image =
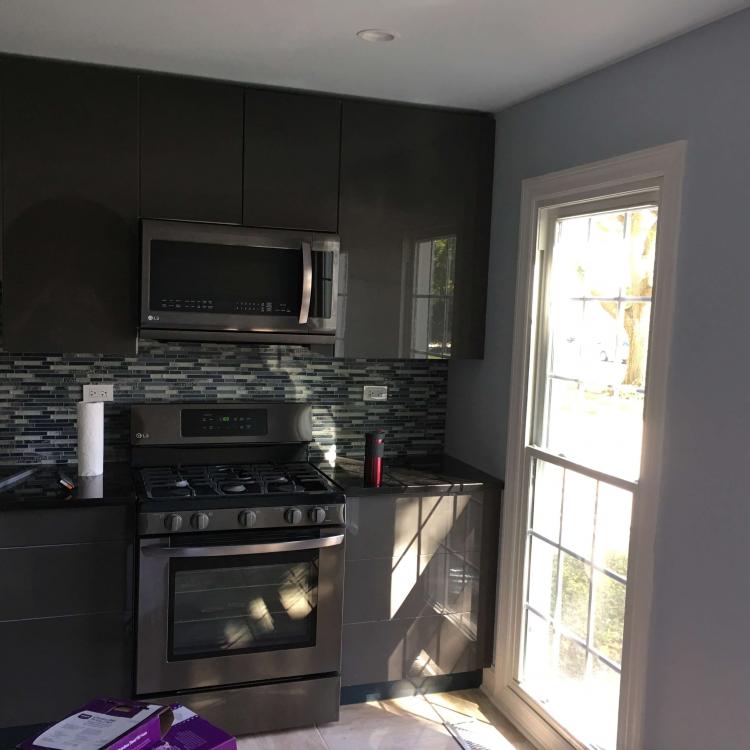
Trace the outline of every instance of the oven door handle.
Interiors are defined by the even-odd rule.
[[[313,278],[312,261],[312,254],[311,243],[304,239],[301,244],[303,265],[302,290],[299,319],[298,321],[300,325],[307,324],[308,322],[311,299]]]
[[[177,557],[193,558],[238,555],[278,553],[325,548],[341,545],[345,537],[344,532],[318,538],[256,544],[188,547],[148,546],[142,548],[142,553],[148,556]]]

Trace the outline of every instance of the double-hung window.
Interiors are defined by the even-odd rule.
[[[627,622],[630,576],[631,525],[636,503],[655,502],[639,493],[643,466],[644,426],[662,408],[661,394],[646,412],[655,298],[668,266],[659,262],[664,177],[627,181],[620,188],[585,186],[592,174],[583,172],[578,190],[567,199],[539,197],[525,216],[534,223],[527,231],[529,255],[521,269],[512,398],[517,400],[509,435],[509,496],[502,562],[498,697],[505,708],[533,737],[555,736],[555,746],[614,750],[626,743],[618,734],[626,637],[646,620]],[[657,330],[663,331],[672,306],[662,311]],[[669,194],[668,219],[675,222],[674,197]],[[667,360],[657,355],[660,384]],[[542,724],[550,734],[537,731]]]

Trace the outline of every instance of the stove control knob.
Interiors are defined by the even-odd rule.
[[[321,524],[325,522],[326,518],[326,511],[321,507],[313,507],[309,512],[309,517],[311,522],[317,524]]]
[[[241,526],[249,528],[255,525],[257,519],[257,515],[255,511],[251,510],[244,510],[239,513],[238,518],[239,523]]]
[[[202,512],[197,513],[193,514],[190,520],[192,527],[197,530],[202,530],[206,529],[209,524],[209,518],[207,514]]]
[[[289,508],[285,511],[284,516],[285,520],[290,524],[294,525],[300,523],[302,519],[302,513],[300,509],[296,508]]]
[[[164,525],[166,529],[170,532],[176,532],[180,530],[183,524],[183,519],[179,514],[171,513],[164,518]]]

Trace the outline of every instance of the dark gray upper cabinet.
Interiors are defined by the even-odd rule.
[[[336,232],[338,224],[339,170],[341,102],[334,98],[247,88],[245,95],[244,211],[243,223],[249,226],[268,227]]]
[[[238,86],[171,76],[143,75],[140,84],[141,159],[141,215],[146,217],[232,223],[241,224],[242,215],[243,89]]]
[[[372,102],[346,101],[343,106],[340,221],[341,253],[337,355],[349,357],[412,358],[483,357],[483,353],[494,129],[494,121],[488,116]]]
[[[4,203],[3,347],[8,351],[131,353],[136,349],[136,296],[138,187],[137,76],[129,72],[54,62],[8,58],[1,61],[4,68],[3,167]]]

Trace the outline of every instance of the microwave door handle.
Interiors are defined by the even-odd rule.
[[[147,546],[142,549],[142,553],[148,556],[159,556],[193,558],[238,555],[277,553],[325,548],[341,545],[345,537],[343,532],[319,538],[257,544],[190,547]]]
[[[303,273],[302,282],[302,290],[299,320],[299,324],[303,325],[308,323],[311,300],[313,278],[312,265],[312,251],[310,242],[303,240],[301,244],[302,248]]]

